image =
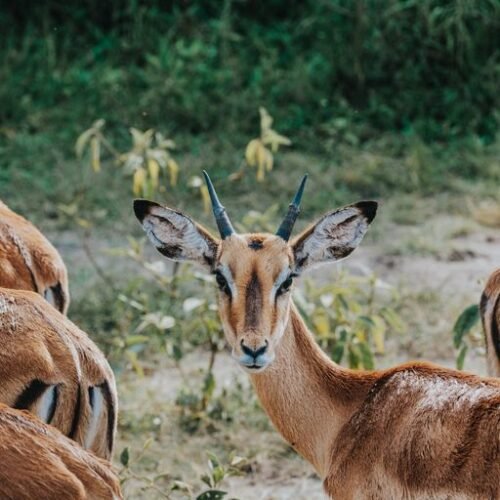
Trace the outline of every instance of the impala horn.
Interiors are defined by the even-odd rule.
[[[300,204],[306,182],[308,177],[306,173],[303,178],[292,202],[289,206],[288,212],[283,220],[276,233],[276,235],[282,238],[283,240],[288,241],[290,237],[293,227],[298,216],[300,212]]]
[[[203,169],[203,174],[206,182],[212,205],[212,207],[216,222],[222,239],[225,239],[235,233],[234,229],[227,214],[225,207],[221,204],[211,180],[207,172]]]

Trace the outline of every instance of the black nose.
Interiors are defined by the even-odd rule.
[[[241,346],[242,350],[245,354],[254,358],[255,360],[259,356],[263,354],[264,354],[267,349],[268,345],[268,341],[266,340],[265,339],[265,344],[261,347],[256,349],[252,349],[249,347],[245,345],[243,340],[241,340]]]

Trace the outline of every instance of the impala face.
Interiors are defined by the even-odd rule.
[[[290,295],[293,279],[296,275],[293,268],[293,254],[287,243],[277,236],[265,234],[238,235],[234,234],[221,242],[214,272],[219,291],[219,311],[227,340],[232,349],[232,356],[246,369],[254,373],[263,370],[274,360],[276,346],[284,332],[290,304]]]
[[[306,268],[319,263],[339,260],[350,254],[361,241],[376,212],[377,204],[368,200],[326,214],[292,241],[288,241],[295,221],[299,213],[299,206],[306,179],[304,178],[286,216],[275,235],[258,233],[238,235],[234,230],[224,208],[220,203],[208,175],[204,172],[221,238],[214,238],[208,231],[184,214],[146,200],[134,200],[135,213],[153,244],[167,258],[178,261],[189,260],[199,263],[214,275],[219,289],[219,312],[223,325],[226,338],[232,350],[232,355],[247,372],[256,373],[262,371],[272,363],[288,322],[290,306],[290,293],[295,279]]]

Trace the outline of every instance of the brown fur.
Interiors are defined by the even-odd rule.
[[[38,295],[32,292],[0,288],[0,402],[13,407],[17,404],[23,409],[27,409],[36,414],[40,415],[40,394],[32,391],[32,387],[57,386],[57,398],[51,423],[63,433],[102,457],[107,458],[111,457],[116,426],[117,400],[114,376],[104,356],[89,337]],[[89,389],[96,396],[102,395],[104,405],[94,426],[96,436],[87,443],[92,425],[92,412]]]
[[[211,246],[217,246],[217,252],[211,256],[210,268],[225,275],[232,291],[231,297],[223,289],[219,294],[219,312],[232,353],[249,372],[260,401],[273,423],[286,440],[314,466],[323,480],[326,493],[337,500],[381,500],[410,499],[427,500],[500,499],[500,379],[483,378],[426,363],[409,363],[379,371],[353,371],[333,363],[319,347],[295,307],[289,293],[273,294],[282,277],[299,272],[310,262],[333,261],[348,254],[357,246],[375,214],[376,206],[373,202],[361,202],[328,214],[289,244],[275,235],[232,235],[221,242],[212,237]],[[148,210],[170,217],[168,210],[161,211],[156,204],[140,201],[135,211],[158,250],[169,243],[169,230],[160,220],[149,217]],[[209,234],[204,229],[198,240],[191,227],[185,239],[176,237],[183,253],[198,262],[203,262],[195,248],[207,248],[199,243]],[[253,349],[269,345],[261,365],[247,363],[241,348],[241,342]],[[256,313],[252,298],[256,281],[259,285],[258,299],[260,304],[258,329],[254,320]],[[257,239],[261,244],[257,252],[251,243]]]
[[[9,209],[5,204],[0,201],[0,287],[33,291],[45,296],[52,296],[53,305],[65,315],[69,305],[69,296],[67,270],[58,252],[44,236],[27,220]]]
[[[481,306],[480,308],[487,350],[487,356],[488,372],[490,376],[500,377],[500,268],[492,273],[487,282],[481,298]]]
[[[55,500],[69,499],[74,500],[116,500],[122,498],[118,479],[109,462],[98,458],[84,450],[52,427],[44,424],[26,412],[12,409],[0,404],[0,497],[4,500],[30,500],[34,499]]]

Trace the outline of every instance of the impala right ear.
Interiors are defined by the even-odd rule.
[[[337,261],[346,257],[359,245],[376,214],[377,208],[377,203],[373,201],[362,201],[325,214],[319,221],[318,221],[295,238],[291,243],[295,259],[295,270],[298,274],[308,267],[322,263]]]
[[[148,237],[158,251],[170,259],[176,261],[193,261],[211,269],[216,257],[219,241],[212,236],[209,232],[182,213],[168,208],[151,201],[137,198],[134,202],[134,211],[136,216],[141,223]]]

